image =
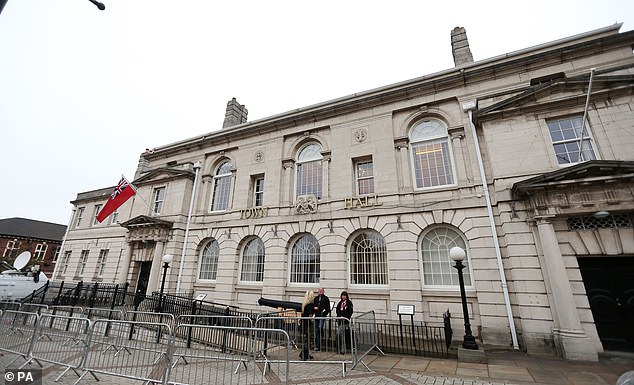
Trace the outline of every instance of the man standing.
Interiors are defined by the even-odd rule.
[[[324,294],[324,288],[318,288],[318,294],[314,300],[314,309],[315,317],[327,317],[331,312],[331,306],[329,298]],[[321,348],[321,333],[326,320],[322,318],[320,320],[319,318],[315,320],[315,350],[320,352]]]

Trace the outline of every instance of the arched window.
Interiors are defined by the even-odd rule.
[[[264,245],[261,239],[257,237],[254,237],[246,243],[242,251],[242,258],[240,280],[244,282],[263,282],[265,252]]]
[[[388,285],[387,259],[387,251],[385,242],[383,238],[378,232],[371,230],[366,230],[357,235],[351,242],[349,251],[350,255],[350,283],[357,285]]]
[[[322,148],[318,143],[311,143],[302,148],[297,157],[296,166],[297,171],[296,196],[311,194],[315,195],[318,199],[322,197],[322,158],[323,158],[321,154]]]
[[[230,161],[224,161],[217,169],[213,179],[213,193],[211,211],[221,211],[226,210],[229,206],[232,178],[232,165]]]
[[[204,246],[201,252],[200,257],[199,273],[198,278],[202,280],[216,280],[219,251],[219,243],[215,240],[211,240]]]
[[[414,172],[415,185],[417,189],[454,184],[454,171],[452,155],[449,146],[447,126],[444,123],[436,119],[426,119],[418,123],[412,127],[409,137],[412,154],[412,161]]]
[[[434,286],[445,287],[452,286],[459,287],[458,275],[456,269],[452,267],[455,263],[449,256],[449,250],[456,246],[463,248],[467,253],[467,259],[463,262],[466,267],[463,271],[464,282],[466,286],[472,286],[469,264],[469,253],[462,235],[455,230],[446,226],[433,228],[424,235],[420,245],[423,277],[423,285],[427,287]]]
[[[320,283],[320,248],[317,240],[312,234],[305,234],[298,238],[291,248],[290,279],[291,283]]]

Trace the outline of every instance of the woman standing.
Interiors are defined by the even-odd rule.
[[[347,291],[343,290],[340,296],[340,300],[336,307],[336,316],[346,318],[346,320],[339,320],[339,327],[337,332],[338,336],[339,346],[338,350],[340,354],[344,354],[346,352],[346,348],[350,349],[351,341],[350,319],[351,319],[353,312],[353,305],[348,296]]]
[[[314,314],[314,309],[313,305],[314,301],[314,295],[313,291],[307,291],[305,295],[304,299],[302,303],[302,317],[301,324],[303,344],[303,348],[300,354],[300,359],[304,360],[314,359],[309,353],[310,339],[310,334],[309,330],[312,318]]]

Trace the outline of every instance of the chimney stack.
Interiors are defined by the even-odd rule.
[[[451,37],[452,51],[454,59],[455,66],[459,66],[464,64],[473,62],[473,58],[472,54],[470,50],[465,28],[461,27],[455,27],[451,32]]]
[[[225,117],[223,125],[223,128],[225,128],[238,125],[246,122],[247,120],[248,111],[245,106],[238,103],[234,96],[227,104]]]

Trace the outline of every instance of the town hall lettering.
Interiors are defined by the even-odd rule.
[[[354,197],[350,197],[344,198],[344,208],[349,209],[369,207],[378,206],[382,206],[378,199],[378,195],[374,195],[372,196]]]
[[[256,207],[252,208],[244,209],[240,210],[241,215],[241,219],[256,219],[266,217],[268,214],[268,207]]]

